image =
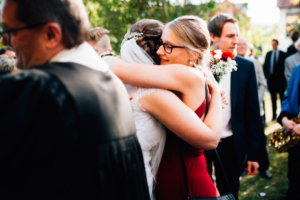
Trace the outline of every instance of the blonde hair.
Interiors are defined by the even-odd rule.
[[[194,65],[198,68],[201,66],[206,68],[209,62],[211,61],[212,57],[209,50],[210,44],[210,35],[207,27],[207,23],[202,19],[196,16],[184,16],[176,18],[176,19],[166,24],[166,28],[170,28],[169,29],[183,46],[185,46],[192,55],[195,55],[195,52],[199,54]]]

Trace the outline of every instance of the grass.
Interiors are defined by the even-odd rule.
[[[272,179],[267,180],[263,178],[258,174],[254,176],[247,176],[249,175],[244,176],[240,182],[239,199],[242,200],[257,200],[255,199],[273,200],[279,199],[285,196],[288,188],[287,169],[287,153],[279,153],[275,151],[272,147],[269,147],[269,157],[271,162],[269,170],[272,174]],[[266,196],[262,197],[260,195],[261,192],[266,193]],[[269,188],[264,188],[267,186]]]
[[[268,200],[278,200],[282,199],[285,195],[288,188],[287,169],[288,153],[279,153],[275,151],[273,147],[269,147],[269,151],[270,167],[269,169],[272,175],[272,179],[268,180],[264,179],[258,174],[254,176],[250,176],[248,175],[244,176],[240,182],[239,200],[261,200],[259,199]],[[281,126],[275,122],[271,122],[271,106],[270,97],[268,93],[265,98],[266,108],[265,107],[267,121],[269,123],[265,130],[266,135],[268,140],[271,136],[271,132]],[[277,113],[281,112],[280,111],[280,103],[278,100],[278,108]],[[262,197],[261,198],[260,193],[266,193],[266,196]]]

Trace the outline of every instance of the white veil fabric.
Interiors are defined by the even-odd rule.
[[[122,60],[129,63],[144,64],[150,64],[155,65],[155,63],[148,53],[137,44],[135,39],[133,38],[124,43],[121,47],[121,56]],[[154,180],[156,183],[156,177],[161,159],[162,157],[165,144],[166,140],[166,133],[164,132],[161,136],[159,144],[155,146],[153,150],[151,151],[151,155],[152,157],[150,162],[152,175],[153,173]],[[130,87],[135,87],[130,85],[125,85],[128,91]]]
[[[124,43],[121,47],[121,54],[122,60],[129,63],[146,64],[151,64],[155,65],[155,63],[153,60],[146,51],[145,51],[137,44],[135,39],[133,38],[125,42]]]

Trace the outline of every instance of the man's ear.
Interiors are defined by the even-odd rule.
[[[112,48],[110,47],[105,50],[108,52],[112,52]]]
[[[45,34],[45,40],[46,48],[51,49],[55,47],[60,44],[61,44],[62,38],[62,31],[60,27],[57,23],[52,22],[45,25],[43,29]]]
[[[213,35],[215,34],[210,33],[210,36],[213,43],[214,43],[218,42],[219,38],[220,37]]]

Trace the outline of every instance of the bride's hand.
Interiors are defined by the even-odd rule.
[[[225,91],[224,90],[220,90],[221,98],[222,103],[226,105],[228,105],[228,103]]]
[[[203,73],[209,88],[211,93],[218,91],[219,91],[219,87],[215,79],[214,78],[213,74],[209,71],[207,70],[206,69]],[[222,94],[221,95],[222,97]]]

